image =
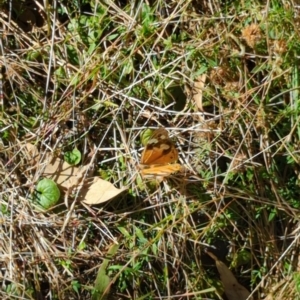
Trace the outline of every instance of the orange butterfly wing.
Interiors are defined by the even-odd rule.
[[[159,166],[155,166],[148,168],[146,168],[141,170],[142,175],[149,176],[168,176],[171,174],[181,170],[182,168],[183,167],[179,164],[173,164],[169,165]]]
[[[160,164],[164,164],[173,163],[178,160],[178,152],[173,143],[171,139],[169,138],[168,133],[165,129],[161,128],[155,130],[148,141],[146,146],[143,152],[141,160],[141,164],[147,165]]]
[[[163,128],[158,128],[160,129],[155,130],[148,141],[146,146],[142,154],[141,163],[143,168],[141,172],[144,175],[167,176],[181,169],[181,164],[174,164],[178,159],[178,152],[174,144],[170,138],[167,131]]]

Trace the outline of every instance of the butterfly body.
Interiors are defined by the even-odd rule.
[[[142,175],[167,176],[181,169],[181,165],[176,163],[178,159],[178,152],[173,142],[169,137],[168,132],[163,128],[159,128],[153,132],[151,136],[146,145],[141,158],[141,170]]]

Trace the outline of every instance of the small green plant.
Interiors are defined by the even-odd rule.
[[[36,187],[35,200],[41,208],[48,209],[54,206],[58,201],[60,197],[60,191],[56,184],[53,180],[45,178],[41,180],[40,180],[37,185]]]
[[[73,289],[79,296],[80,288],[81,290],[81,285],[77,280],[73,280],[71,283]]]
[[[76,148],[71,151],[69,151],[65,152],[64,157],[64,159],[68,164],[73,165],[78,165],[80,163],[81,159],[81,152]]]
[[[153,130],[149,129],[145,129],[141,134],[141,139],[140,137],[143,146],[145,146],[149,140],[153,132]]]

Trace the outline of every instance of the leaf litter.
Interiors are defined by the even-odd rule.
[[[52,180],[63,190],[69,195],[76,189],[78,190],[77,196],[80,201],[86,204],[93,205],[106,202],[120,195],[128,189],[125,187],[117,188],[111,183],[98,177],[91,177],[88,172],[89,166],[84,166],[80,168],[71,165],[59,158],[55,157],[49,153],[43,157],[39,156],[37,147],[31,144],[26,144],[26,148],[29,156],[38,168],[43,168],[41,176]],[[36,163],[40,161],[38,165]]]

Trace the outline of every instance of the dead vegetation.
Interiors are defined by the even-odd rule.
[[[0,99],[0,199],[1,299],[227,299],[237,299],[231,284],[253,299],[298,299],[299,207],[299,65],[300,49],[298,5],[292,1],[233,1],[229,3],[220,1],[80,1],[2,0],[1,16],[0,60],[3,78],[3,95]],[[166,128],[179,153],[180,172],[152,181],[141,177],[139,167],[142,150],[141,134],[145,128]],[[34,203],[38,193],[43,193],[37,187],[41,179],[50,177],[59,187],[61,195],[57,203],[41,211]],[[66,162],[79,160],[73,149],[80,153],[79,163],[69,168]]]

